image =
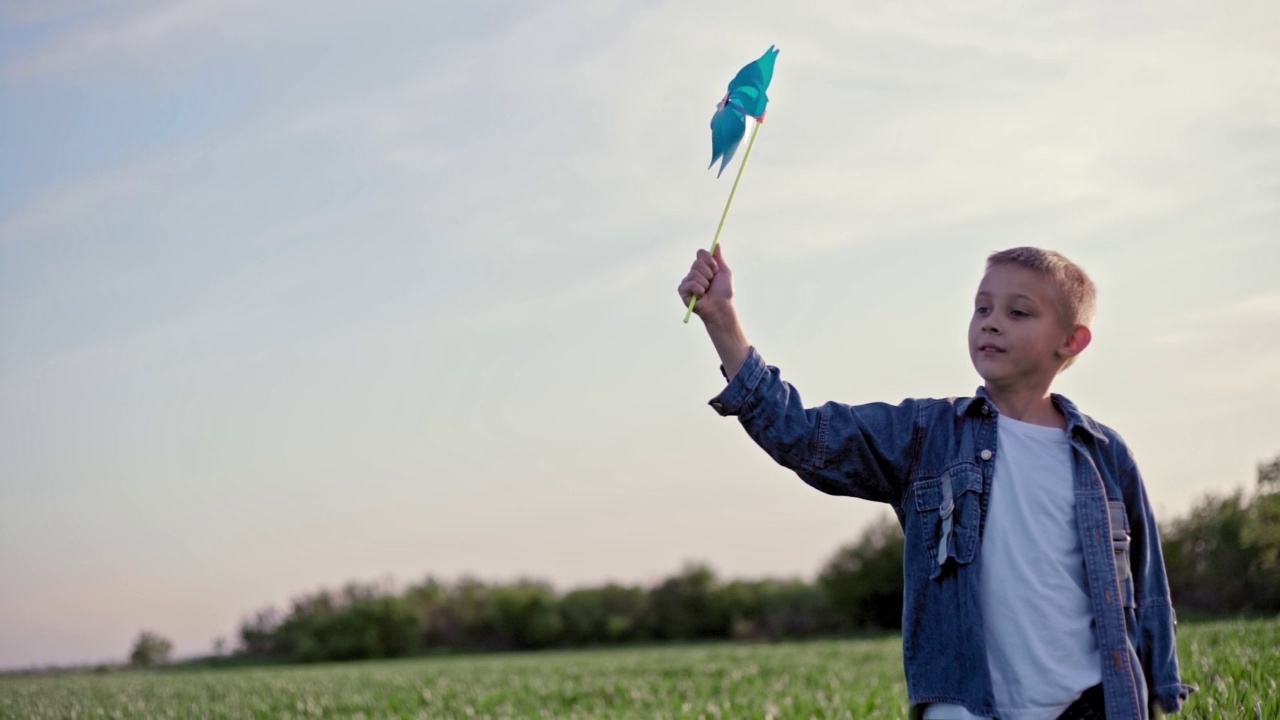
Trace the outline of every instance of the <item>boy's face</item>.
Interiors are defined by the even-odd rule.
[[[1083,349],[1079,334],[1065,322],[1055,289],[1037,272],[1015,265],[997,265],[986,272],[978,288],[969,329],[969,350],[974,367],[987,384],[1009,389],[1047,387],[1069,357]],[[1087,330],[1082,341],[1087,342]]]

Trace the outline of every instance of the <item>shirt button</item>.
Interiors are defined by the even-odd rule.
[[[990,415],[990,410],[988,406],[984,404],[983,406],[982,404],[981,410],[982,414],[986,415]]]
[[[992,452],[988,449],[983,449],[980,454],[981,459],[985,461],[986,460],[990,460],[992,457]]]

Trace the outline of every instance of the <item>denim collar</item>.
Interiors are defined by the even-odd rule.
[[[1109,441],[1107,436],[1101,427],[1091,418],[1080,412],[1075,404],[1064,396],[1052,392],[1050,397],[1055,406],[1065,417],[1067,421],[1067,432],[1075,436],[1085,432],[1104,443]],[[957,416],[963,416],[971,411],[986,407],[996,410],[994,403],[983,386],[979,386],[973,397],[956,399],[955,409]]]

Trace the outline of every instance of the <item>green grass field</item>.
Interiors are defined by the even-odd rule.
[[[552,652],[368,662],[334,665],[65,675],[50,677],[0,677],[0,718],[296,718],[331,717],[378,718],[599,718],[902,718],[906,710],[898,637],[878,639],[752,645],[740,644]],[[1280,618],[1264,620],[1180,624],[1179,644],[1185,679],[1200,687],[1180,718],[1280,718]]]

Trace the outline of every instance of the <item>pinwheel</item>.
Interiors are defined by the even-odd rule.
[[[719,177],[732,159],[745,133],[747,116],[754,119],[752,131],[709,250],[714,252],[739,183],[760,127],[764,120],[768,101],[767,91],[771,81],[778,49],[772,45],[761,57],[741,68],[728,85],[727,92],[717,105],[710,123],[712,134],[712,158],[708,170],[720,159]],[[688,323],[696,302],[696,297],[691,297],[683,322]]]

